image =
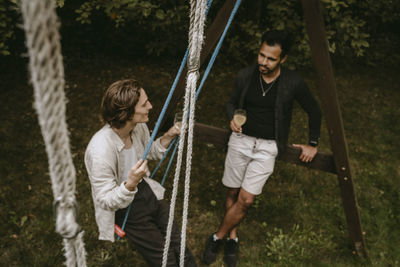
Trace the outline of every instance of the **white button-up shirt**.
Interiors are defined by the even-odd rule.
[[[95,210],[96,221],[99,229],[99,240],[105,240],[114,241],[114,234],[115,212],[119,209],[125,208],[132,202],[137,191],[137,187],[134,191],[127,190],[122,180],[124,172],[124,152],[123,154],[124,144],[117,134],[113,131],[111,127],[107,124],[92,137],[87,147],[85,154],[85,164],[91,184],[92,194]],[[132,139],[133,145],[139,158],[144,154],[145,148],[150,138],[149,131],[145,123],[138,123],[132,132]],[[148,155],[148,159],[160,159],[166,149],[160,144],[160,137],[152,145]],[[150,173],[148,169],[145,179],[158,199],[162,199],[164,194],[165,189],[156,181],[148,178]]]

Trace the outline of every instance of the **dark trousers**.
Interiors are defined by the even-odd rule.
[[[135,196],[125,227],[126,236],[135,246],[139,252],[150,266],[158,267],[162,265],[163,253],[166,233],[169,215],[169,206],[166,201],[157,199],[150,187],[144,179],[138,184],[138,191]],[[179,266],[180,244],[180,230],[174,222],[171,236],[171,240],[168,257],[167,266]],[[186,248],[185,255],[185,266],[192,267],[197,266],[194,257],[188,248]],[[121,227],[127,209],[121,209],[116,212],[116,223]]]

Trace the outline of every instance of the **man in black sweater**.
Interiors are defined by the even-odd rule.
[[[280,67],[286,60],[290,45],[290,38],[286,32],[274,30],[264,33],[257,59],[257,63],[239,71],[234,86],[231,96],[227,104],[227,112],[232,132],[229,142],[222,182],[228,188],[225,216],[218,230],[207,239],[206,246],[203,256],[204,263],[210,264],[216,260],[218,250],[223,242],[223,238],[227,235],[225,247],[224,260],[227,266],[237,266],[237,255],[238,245],[237,226],[254,200],[256,195],[261,194],[263,187],[274,168],[275,159],[277,155],[284,152],[287,145],[291,121],[293,101],[296,100],[308,115],[309,119],[309,144],[295,145],[301,149],[300,159],[304,162],[310,162],[316,156],[321,122],[321,112],[318,104],[310,92],[307,85],[297,73]],[[238,108],[246,111],[246,121],[242,127],[235,118],[235,112]]]

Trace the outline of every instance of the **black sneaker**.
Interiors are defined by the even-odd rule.
[[[208,265],[212,263],[216,260],[218,252],[219,249],[222,244],[222,240],[217,239],[219,240],[214,241],[214,237],[213,239],[214,234],[213,234],[206,240],[205,250],[203,254],[203,262]]]
[[[224,261],[228,267],[236,267],[238,264],[238,242],[232,239],[228,239],[226,243],[225,242]]]

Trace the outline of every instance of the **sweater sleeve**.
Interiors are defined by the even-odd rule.
[[[297,87],[296,93],[295,97],[298,102],[302,108],[307,114],[309,119],[309,143],[317,146],[320,135],[321,119],[322,116],[320,108],[316,100],[311,93],[306,83],[302,80]]]
[[[161,158],[163,154],[166,150],[161,144],[160,139],[160,137],[155,140],[154,141],[150,147],[149,153],[147,158],[151,160],[156,160],[161,159]],[[140,134],[144,148],[145,150],[150,139],[150,134],[147,125],[144,123],[138,124],[139,128],[140,126]]]
[[[132,202],[137,191],[137,187],[134,191],[127,190],[123,182],[118,186],[116,179],[116,175],[111,167],[108,162],[101,157],[96,156],[92,155],[87,155],[86,160],[86,166],[88,171],[91,184],[95,201],[99,204],[101,208],[106,210],[113,211],[126,207]]]

